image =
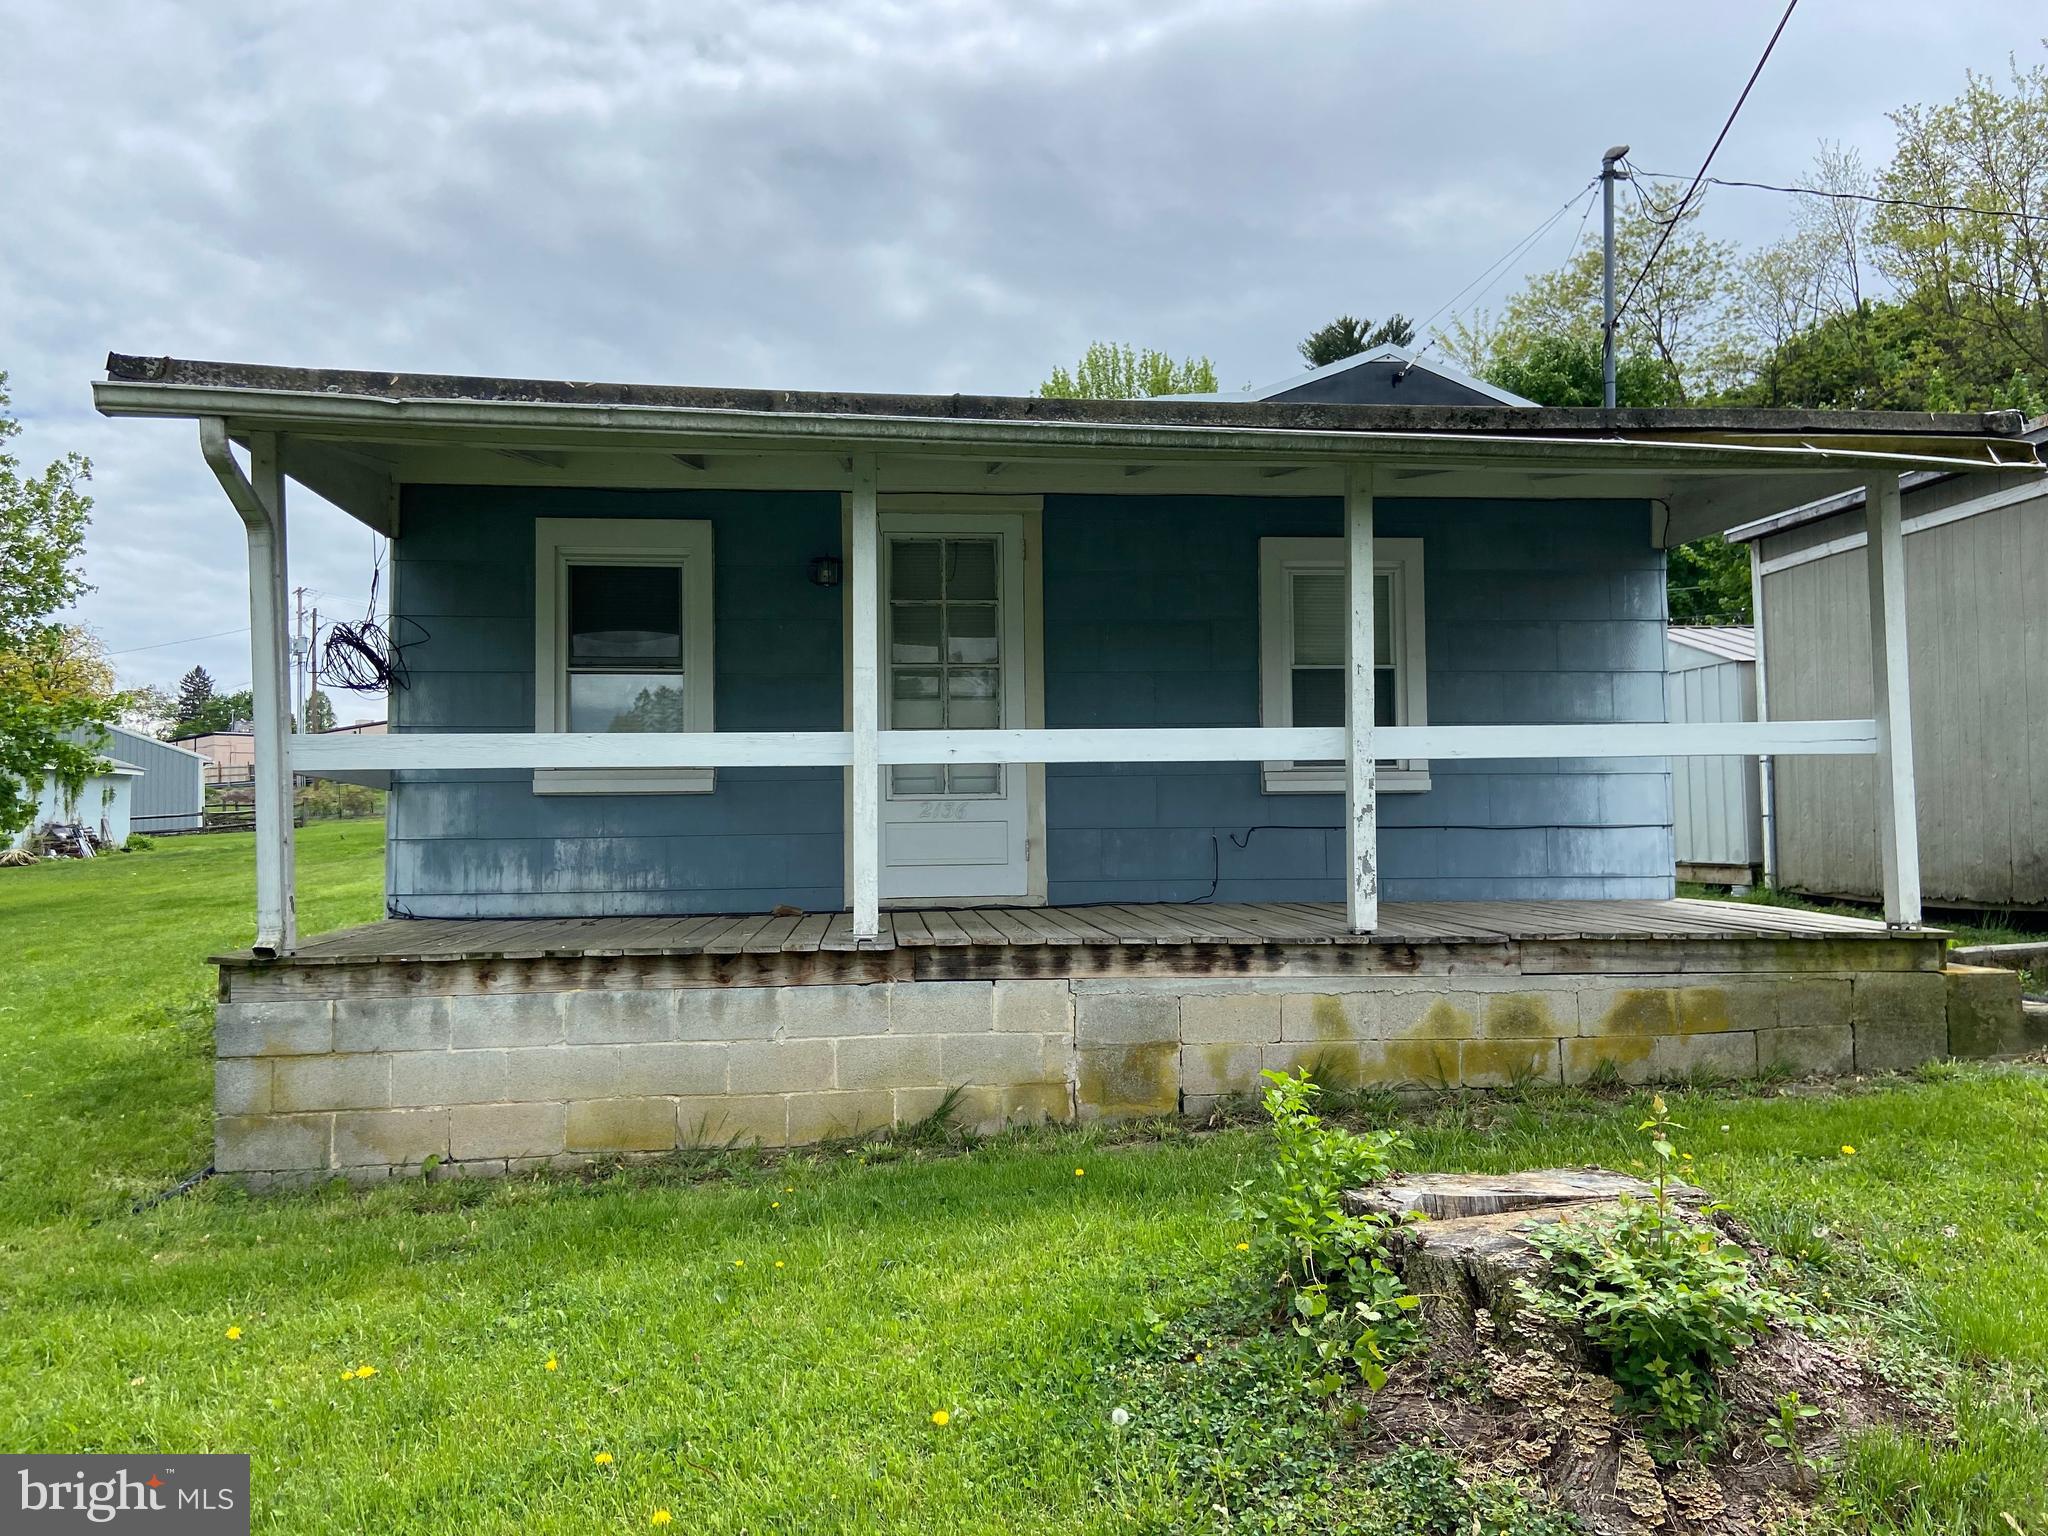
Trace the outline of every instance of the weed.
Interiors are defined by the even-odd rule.
[[[1604,1355],[1630,1406],[1646,1419],[1646,1436],[1655,1452],[1668,1456],[1689,1440],[1713,1446],[1725,1411],[1714,1375],[1774,1320],[1794,1310],[1794,1299],[1757,1281],[1742,1248],[1672,1214],[1669,1189],[1672,1164],[1678,1156],[1670,1135],[1684,1128],[1671,1121],[1661,1095],[1638,1130],[1648,1133],[1655,1160],[1653,1200],[1647,1204],[1624,1198],[1615,1214],[1536,1229],[1528,1238],[1550,1261],[1543,1285],[1522,1282],[1525,1297],[1540,1314],[1581,1328],[1589,1342]]]
[[[1821,1416],[1819,1408],[1802,1400],[1798,1391],[1788,1391],[1775,1398],[1776,1420],[1762,1431],[1765,1442],[1783,1453],[1803,1483],[1817,1479],[1822,1464],[1806,1451],[1802,1426],[1809,1420]]]
[[[1346,1363],[1374,1390],[1385,1382],[1388,1354],[1417,1336],[1413,1313],[1419,1305],[1383,1257],[1386,1217],[1348,1213],[1343,1206],[1343,1192],[1379,1181],[1391,1171],[1390,1153],[1404,1142],[1397,1131],[1358,1133],[1325,1124],[1314,1110],[1321,1090],[1305,1070],[1293,1076],[1267,1070],[1264,1106],[1272,1126],[1276,1153],[1266,1180],[1238,1185],[1239,1214],[1258,1232],[1261,1257],[1278,1263],[1283,1277],[1288,1324],[1311,1355],[1311,1382],[1327,1396],[1340,1388]]]
[[[1613,1060],[1603,1058],[1595,1063],[1583,1080],[1581,1086],[1589,1092],[1596,1094],[1609,1094],[1622,1091],[1624,1086],[1618,1066]]]

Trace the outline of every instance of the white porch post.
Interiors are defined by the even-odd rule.
[[[255,433],[250,440],[251,471],[246,477],[232,455],[223,420],[205,417],[199,422],[202,451],[245,524],[249,566],[253,721],[257,927],[253,950],[262,957],[289,954],[296,948],[295,881],[292,775],[288,752],[290,725],[284,619],[288,581],[284,479],[276,433]]]
[[[875,938],[879,931],[879,865],[880,861],[878,732],[880,707],[878,649],[880,618],[876,457],[870,453],[854,457],[850,523],[851,643],[851,822],[849,828],[852,885],[851,902],[855,938]]]
[[[1348,928],[1355,933],[1369,933],[1377,928],[1379,886],[1376,813],[1374,599],[1375,576],[1374,543],[1373,467],[1368,464],[1348,467],[1345,485],[1348,597],[1346,730],[1346,895]]]
[[[1867,557],[1871,635],[1873,717],[1877,731],[1878,809],[1877,830],[1886,922],[1893,926],[1918,925],[1922,918],[1914,763],[1910,706],[1909,645],[1900,485],[1897,474],[1886,471],[1866,485]]]

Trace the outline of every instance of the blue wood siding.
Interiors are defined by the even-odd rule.
[[[1650,546],[1648,507],[1637,503],[1382,501],[1375,508],[1381,536],[1423,538],[1430,721],[1442,724],[1657,722],[1663,720],[1664,554]],[[1338,536],[1337,505],[1315,500],[1134,497],[1048,497],[1044,539],[1047,726],[1238,726],[1259,724],[1258,539],[1269,536]],[[1435,764],[1429,792],[1380,796],[1380,850],[1386,900],[1664,897],[1672,893],[1670,778],[1663,762],[1576,760]],[[1194,901],[1212,890],[1222,901],[1340,899],[1343,845],[1341,796],[1263,793],[1257,764],[1052,765],[1046,770],[1050,901]]]
[[[807,559],[840,548],[838,497],[830,494],[409,488],[396,552],[394,605],[427,633],[407,650],[414,685],[391,700],[394,730],[526,730],[533,723],[533,516],[707,517],[716,527],[716,715],[721,730],[838,729],[842,722],[842,595],[808,584]],[[393,910],[428,916],[584,915],[762,910],[782,902],[818,911],[842,905],[842,785],[835,770],[723,770],[712,796],[535,797],[528,773],[404,775],[392,794],[390,888]],[[1381,533],[1424,538],[1431,720],[1441,723],[1660,721],[1663,717],[1663,564],[1642,503],[1380,502]],[[1043,517],[1047,726],[1251,726],[1259,717],[1257,554],[1261,536],[1335,536],[1337,505],[1304,499],[1048,496]],[[1387,899],[1617,898],[1671,894],[1670,776],[1661,763],[1591,761],[1436,764],[1431,791],[1381,797],[1381,849]],[[1336,899],[1341,893],[1341,801],[1335,796],[1262,794],[1256,765],[1054,765],[1047,770],[1049,896],[1054,902],[1193,900],[1212,889],[1223,900]]]
[[[728,730],[834,730],[842,726],[841,595],[808,582],[807,560],[840,546],[839,498],[832,494],[729,492],[670,493],[409,487],[394,562],[394,607],[420,627],[400,626],[413,685],[391,696],[395,731],[522,731],[534,728],[534,517],[687,517],[714,524],[715,717]],[[403,775],[391,795],[389,893],[393,910],[423,916],[600,915],[764,910],[784,902],[814,910],[838,907],[842,888],[842,785],[837,769],[720,769],[712,795],[535,796],[530,772]]]

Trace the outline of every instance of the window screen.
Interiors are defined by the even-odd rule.
[[[567,729],[579,732],[678,732],[686,730],[683,651],[683,573],[680,565],[625,565],[573,564],[567,568]]]

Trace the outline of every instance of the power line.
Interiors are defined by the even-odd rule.
[[[248,633],[248,626],[231,630],[115,650],[105,653],[110,657],[194,643],[201,641]]]
[[[1687,190],[1663,228],[1647,260],[1612,317],[1612,323],[1618,325],[1668,239],[1675,230],[1698,191],[1719,149],[1728,135],[1775,48],[1799,1],[1789,0],[1786,8],[1721,129]]]
[[[1932,212],[1964,213],[1984,216],[2024,220],[2034,216],[2023,210],[1999,209],[1844,191],[1829,191],[1810,187],[1773,184],[1757,181],[1708,177],[1706,183],[1713,186],[1762,190],[1808,197],[1854,201],[1885,206],[1907,207]],[[1639,177],[1661,181],[1679,181],[1685,179],[1682,175],[1650,172],[1632,166],[1631,170]]]
[[[1427,328],[1483,280],[1494,274],[1542,237],[1596,182],[1588,182],[1529,232],[1424,320],[1418,330]]]
[[[1514,260],[1531,248],[1574,206],[1598,184],[1596,178],[1576,191],[1561,205],[1444,303],[1417,327],[1418,332],[1424,331],[1483,281],[1487,282],[1472,302],[1485,296]],[[1403,377],[1436,343],[1433,335],[1403,367],[1397,377]],[[1590,214],[1591,202],[1589,197],[1586,212]],[[1582,214],[1580,229],[1586,220]]]

